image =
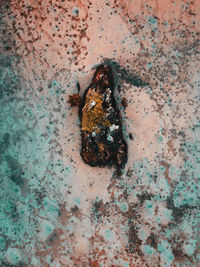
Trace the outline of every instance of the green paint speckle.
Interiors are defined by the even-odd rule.
[[[113,236],[113,233],[108,229],[106,230],[104,235],[106,240],[111,241]]]

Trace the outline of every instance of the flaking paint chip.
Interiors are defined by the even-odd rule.
[[[77,105],[79,106],[79,113],[81,132],[82,143],[81,148],[81,156],[84,162],[92,166],[110,166],[114,165],[118,169],[123,168],[127,160],[127,144],[124,139],[122,128],[122,122],[121,115],[114,96],[114,80],[112,68],[108,65],[101,65],[96,68],[94,76],[91,83],[85,91],[81,100],[78,94],[70,95],[68,101],[72,106]]]

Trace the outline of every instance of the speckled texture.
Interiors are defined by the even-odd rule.
[[[199,225],[200,221],[199,204],[200,154],[200,106],[199,55],[200,1],[118,0],[114,1],[94,0],[61,1],[0,0],[0,184],[0,266],[39,266],[44,267],[75,266],[89,266],[93,267],[108,266],[132,267],[151,266],[199,266]],[[116,82],[115,97],[118,103],[123,121],[125,139],[128,144],[128,160],[120,179],[116,177],[114,168],[91,167],[84,163],[80,156],[80,148],[81,144],[78,111],[76,107],[71,107],[67,101],[69,95],[77,92],[76,83],[80,82],[81,95],[90,83],[94,73],[93,67],[102,62],[106,58],[114,64]],[[128,103],[126,109],[120,104],[125,96]]]

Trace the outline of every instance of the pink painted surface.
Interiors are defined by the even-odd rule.
[[[185,257],[175,255],[175,241],[171,243],[164,231],[172,222],[172,211],[165,202],[176,182],[176,177],[168,174],[170,166],[179,169],[185,162],[180,150],[181,139],[172,134],[172,128],[178,133],[185,130],[188,140],[193,142],[196,136],[188,130],[197,120],[199,102],[193,100],[199,93],[195,86],[191,86],[198,78],[199,61],[197,57],[200,22],[200,1],[143,0],[111,1],[98,0],[92,1],[19,1],[11,0],[10,5],[10,16],[6,18],[7,31],[12,33],[15,44],[9,53],[18,54],[20,59],[17,68],[24,86],[29,89],[20,91],[18,97],[26,98],[28,103],[35,111],[36,120],[40,120],[41,112],[36,105],[43,103],[45,108],[46,123],[39,125],[39,131],[44,130],[51,120],[55,128],[47,148],[46,162],[59,160],[70,170],[63,174],[56,170],[48,171],[52,174],[51,183],[47,180],[46,186],[50,200],[55,195],[60,207],[60,217],[45,215],[37,211],[35,215],[39,218],[37,233],[31,247],[27,249],[26,242],[20,247],[28,266],[140,266],[179,266],[183,263],[195,264],[195,247],[193,259],[183,247]],[[116,90],[116,94],[124,122],[124,131],[128,144],[129,158],[120,181],[113,177],[114,168],[92,168],[84,163],[80,156],[80,133],[77,108],[71,108],[67,102],[68,95],[77,92],[76,84],[79,80],[82,94],[90,82],[93,74],[92,67],[102,62],[103,58],[110,58],[150,85],[143,87],[138,87],[119,78],[119,84],[122,89],[120,93]],[[50,90],[52,79],[59,83],[59,90],[64,90],[63,101],[58,103],[58,97]],[[150,195],[160,195],[163,200],[151,199],[152,208],[148,207],[150,200],[146,199],[138,206],[140,192],[146,192]],[[134,168],[134,164],[148,159],[147,171],[139,175]],[[165,171],[152,181],[147,175],[160,166],[165,166]],[[52,242],[44,232],[49,223],[55,234]],[[128,100],[128,106],[125,111],[119,104],[124,95]],[[165,240],[170,244],[165,253],[159,248]],[[153,231],[157,245],[149,245]],[[38,177],[39,181],[48,173],[46,168]],[[97,215],[93,212],[95,200],[98,204]],[[134,140],[130,140],[128,133],[134,134]],[[175,225],[172,231],[179,232]],[[62,154],[57,153],[60,147]],[[8,261],[13,261],[6,255]],[[35,167],[29,166],[34,171]],[[177,225],[180,230],[182,225]],[[60,111],[54,111],[57,107]]]

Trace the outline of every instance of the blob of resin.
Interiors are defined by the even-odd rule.
[[[82,144],[80,153],[83,161],[91,166],[110,166],[114,165],[118,168],[123,168],[127,160],[127,145],[123,137],[121,116],[114,97],[114,79],[111,66],[105,65],[101,65],[97,67],[91,83],[85,91],[80,105],[79,106],[79,110]],[[68,99],[72,99],[71,95]]]

